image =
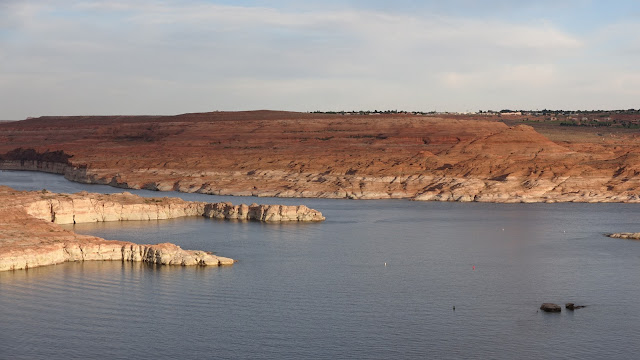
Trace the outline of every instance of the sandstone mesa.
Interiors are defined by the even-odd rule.
[[[354,116],[259,111],[255,112],[219,112],[170,116],[119,116],[43,117],[0,125],[0,169],[37,170],[61,174],[73,181],[111,185],[124,188],[190,192],[221,195],[371,199],[399,198],[432,201],[523,202],[640,202],[640,141],[638,130],[587,128],[537,127],[461,117],[435,117],[404,115]]]
[[[109,221],[144,220],[159,220],[190,216],[202,216],[221,219],[252,220],[271,222],[296,221],[321,221],[325,219],[320,212],[303,206],[261,205],[234,205],[230,203],[210,203],[185,201],[177,198],[145,198],[127,193],[106,195],[83,192],[75,194],[55,194],[47,192],[27,192],[17,191],[5,186],[0,186],[0,271],[22,269],[61,263],[67,261],[109,260],[122,261],[140,261],[157,264],[172,265],[232,265],[234,260],[214,255],[208,252],[185,250],[174,244],[141,245],[127,242],[106,240],[95,237],[76,234],[57,225],[64,224]]]

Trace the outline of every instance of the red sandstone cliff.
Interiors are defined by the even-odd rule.
[[[371,198],[409,198],[420,200],[510,202],[571,201],[594,202],[639,202],[640,144],[636,133],[629,132],[616,135],[600,134],[598,128],[583,136],[552,129],[543,135],[528,125],[507,126],[503,122],[401,115],[349,116],[260,111],[229,113],[221,112],[172,116],[44,117],[0,125],[0,154],[20,148],[32,148],[42,155],[49,151],[64,151],[72,167],[49,161],[52,156],[20,159],[6,157],[0,164],[2,168],[33,169],[62,173],[74,181],[108,184],[121,187],[221,194],[291,197]]]

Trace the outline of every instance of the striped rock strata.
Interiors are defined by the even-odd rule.
[[[45,117],[0,124],[0,169],[35,170],[58,173],[73,181],[109,185],[123,188],[191,192],[219,195],[369,199],[409,199],[425,201],[524,202],[619,202],[640,203],[640,133],[633,129],[569,127],[552,124],[533,127],[522,123],[535,124],[526,117],[511,123],[454,117],[399,115],[351,116],[258,111],[254,112],[218,112],[169,116],[113,116]]]

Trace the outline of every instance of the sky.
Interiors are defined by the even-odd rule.
[[[223,110],[251,110],[262,109],[304,111],[356,110],[465,111],[513,109],[624,109],[640,107],[640,1],[540,0],[474,0],[423,1],[401,0],[304,1],[194,0],[137,1],[97,0],[0,0],[0,120],[15,120],[44,115],[174,114]]]

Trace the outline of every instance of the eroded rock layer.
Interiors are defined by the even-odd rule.
[[[454,117],[432,117],[405,115],[351,116],[260,111],[253,112],[185,114],[176,116],[44,117],[0,125],[0,168],[48,171],[63,174],[70,180],[128,188],[230,195],[372,199],[407,198],[418,200],[500,202],[640,202],[640,139],[637,129],[579,129],[564,127],[538,127],[545,135],[528,125],[517,125],[514,119],[509,126],[502,122]]]

